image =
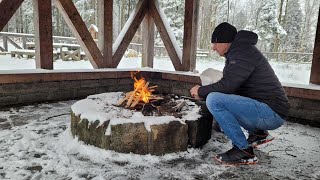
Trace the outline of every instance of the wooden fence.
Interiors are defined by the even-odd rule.
[[[17,49],[28,49],[28,43],[34,43],[34,34],[11,33],[5,32],[0,32],[0,40],[2,40],[2,46],[0,43],[0,51],[4,52],[8,52],[8,44],[13,45]],[[288,52],[262,52],[267,58],[269,60],[283,61],[304,62],[311,62],[313,53]],[[77,44],[76,38],[72,37],[53,36],[53,42],[56,43]],[[164,57],[168,56],[165,46],[154,46],[154,52],[155,56]],[[130,43],[128,49],[134,50],[140,56],[142,52],[142,44],[134,43]],[[207,57],[213,52],[209,50],[197,49],[197,57]],[[23,44],[21,45],[18,44]]]

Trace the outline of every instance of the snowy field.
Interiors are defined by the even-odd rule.
[[[280,62],[270,61],[270,63],[281,82],[287,83],[302,84],[306,85],[309,84],[309,80],[311,68],[311,63],[296,63]],[[0,70],[14,70],[35,69],[35,59],[25,59],[13,58],[9,55],[0,55]],[[196,64],[196,70],[200,73],[209,68],[216,69],[222,71],[224,66],[224,59],[220,58],[198,57]],[[62,61],[61,59],[54,62],[54,69],[94,69],[89,61]],[[160,58],[154,57],[154,69],[166,70],[170,71],[174,71],[173,64],[169,58]],[[141,67],[141,57],[136,58],[122,58],[117,68],[134,68]],[[8,44],[9,51],[16,48],[10,44]],[[0,44],[2,44],[1,40]]]
[[[291,63],[277,62],[271,61],[270,63],[274,69],[277,75],[281,82],[289,83],[302,84],[309,84],[309,79],[311,67],[310,63],[305,64]],[[9,55],[0,55],[0,70],[16,70],[31,69],[35,69],[35,59],[23,59],[13,58]],[[62,61],[61,59],[54,62],[54,69],[93,69],[93,68],[89,61]],[[212,68],[222,70],[224,66],[224,60],[214,60],[210,58],[197,58],[196,68],[200,73],[208,68]],[[156,69],[174,71],[174,68],[169,58],[154,58],[154,68]],[[123,58],[120,62],[118,68],[132,68],[141,67],[141,57],[137,58]]]
[[[320,129],[288,122],[278,129],[270,133],[277,138],[271,142],[256,149],[256,153],[260,161],[257,165],[230,167],[218,164],[212,158],[215,154],[223,152],[232,146],[223,134],[214,132],[208,143],[201,149],[190,149],[186,152],[168,154],[163,156],[125,154],[109,151],[86,145],[73,138],[70,132],[70,107],[76,101],[62,101],[64,102],[48,103],[4,109],[0,111],[0,179],[10,179],[17,180],[32,179],[36,180],[45,179],[49,180],[66,179],[91,179],[95,180],[114,179],[120,180],[133,179],[212,179],[261,179],[265,180],[278,179],[320,179]]]

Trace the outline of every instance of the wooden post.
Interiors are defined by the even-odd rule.
[[[195,69],[196,65],[196,60],[197,40],[198,21],[199,7],[199,1],[197,0],[185,0],[185,7],[184,28],[183,48],[183,52],[182,60],[184,71],[192,71]]]
[[[317,26],[315,41],[313,55],[311,70],[310,81],[310,83],[316,84],[320,85],[320,9],[319,7],[319,12]]]
[[[21,5],[24,0],[4,0],[0,1],[0,30],[1,32],[6,25],[10,19],[14,14],[16,11]]]
[[[33,0],[34,13],[35,39],[35,52],[36,68],[47,69],[53,69],[53,47],[52,42],[53,44],[52,35],[52,11],[51,0]]]
[[[98,0],[98,40],[100,51],[103,52],[103,63],[105,67],[111,68],[112,66],[112,54],[113,34],[113,0]]]
[[[23,49],[27,49],[26,42],[27,44],[27,39],[24,35],[22,38],[22,45]]]
[[[3,46],[4,50],[8,52],[8,36],[7,35],[3,35]]]
[[[153,19],[151,15],[150,14],[149,10],[148,10],[142,23],[142,37],[143,41],[142,46],[142,67],[148,67],[153,68],[154,54],[154,41],[155,37],[154,36],[155,28]]]

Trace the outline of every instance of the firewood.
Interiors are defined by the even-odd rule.
[[[140,93],[139,95],[131,105],[130,107],[135,107],[136,105],[141,99],[143,93]],[[148,81],[142,88],[142,90],[146,89],[148,87],[149,83]]]
[[[141,92],[139,96],[137,96],[137,97],[133,103],[132,103],[130,107],[135,107],[140,100],[140,99],[142,95],[142,94]]]
[[[150,100],[163,100],[163,98],[161,97],[152,96],[154,97],[149,97]]]
[[[122,104],[122,103],[126,102],[124,101],[126,100],[130,97],[133,92],[134,91],[131,91],[127,93],[126,92],[126,96],[118,101],[117,106],[121,106]]]
[[[158,87],[158,85],[154,85],[154,86],[149,87],[149,89],[153,89]]]
[[[129,107],[131,104],[135,95],[136,95],[136,93],[141,87],[142,89],[141,85],[139,86],[135,89],[127,102],[126,107]]]
[[[173,107],[173,108],[176,112],[180,112],[185,105],[187,105],[186,101],[182,100],[184,101],[181,101],[180,103]]]

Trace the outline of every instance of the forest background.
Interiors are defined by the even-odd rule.
[[[256,32],[259,36],[258,47],[265,52],[292,52],[311,53],[313,50],[320,0],[200,0],[198,31],[198,38],[197,45],[198,49],[210,49],[211,45],[210,40],[213,29],[220,23],[226,21],[236,26],[238,30],[244,29]],[[178,42],[182,46],[184,17],[184,0],[160,0],[160,4],[166,15]],[[32,34],[34,33],[32,0],[25,0],[23,4],[11,19],[3,31]],[[115,41],[130,14],[133,10],[138,0],[114,0],[113,27],[113,41]],[[73,0],[81,16],[88,27],[92,24],[97,25],[97,15],[98,13],[97,0]],[[54,7],[52,11],[53,17],[53,35],[72,37],[73,35],[63,19],[57,8]],[[132,41],[132,43],[142,43],[141,28],[140,27]],[[162,41],[159,34],[156,29],[155,37],[156,41],[156,45],[163,45]]]

